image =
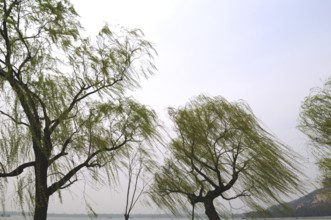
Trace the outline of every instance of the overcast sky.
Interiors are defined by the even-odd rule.
[[[225,1],[221,0],[95,0],[91,1],[73,0],[73,4],[80,15],[82,23],[89,34],[95,35],[104,23],[119,24],[128,27],[136,27],[143,30],[147,39],[153,43],[159,55],[156,60],[158,70],[155,75],[142,83],[142,88],[132,93],[138,100],[154,108],[163,120],[167,120],[167,106],[177,107],[183,105],[192,98],[202,93],[215,96],[220,95],[231,101],[244,100],[248,103],[258,118],[262,121],[264,126],[283,142],[304,156],[307,173],[313,182],[316,178],[317,170],[314,168],[305,137],[296,129],[301,103],[312,87],[321,86],[331,74],[331,0],[268,0]],[[97,212],[108,212],[122,213],[124,208],[124,197],[119,193],[111,193],[109,189],[101,189],[90,193],[91,204]],[[85,212],[84,202],[80,202],[85,187],[76,183],[72,195],[64,195],[64,205],[59,205],[57,201],[51,201],[49,212],[66,212],[70,213]],[[149,208],[137,206],[134,212],[148,212]]]

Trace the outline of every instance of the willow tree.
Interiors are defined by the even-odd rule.
[[[262,128],[248,106],[244,102],[231,103],[220,97],[213,97],[199,96],[184,107],[176,109],[170,108],[169,113],[175,125],[175,135],[169,144],[170,154],[160,172],[156,174],[151,197],[160,207],[167,208],[175,213],[179,210],[189,211],[189,207],[197,205],[204,209],[206,214],[210,220],[216,220],[220,219],[219,215],[214,203],[217,198],[225,200],[241,199],[249,207],[256,209],[272,203],[281,201],[281,196],[288,195],[300,189],[298,171],[295,164],[297,156]]]
[[[90,172],[91,177],[98,179],[102,175],[98,175],[99,168],[103,168],[111,179],[116,163],[116,158],[121,156],[123,147],[127,149],[136,145],[149,144],[156,135],[157,122],[155,113],[145,106],[125,96],[127,90],[139,87],[139,78],[149,76],[155,69],[153,62],[154,50],[151,44],[145,40],[141,30],[129,30],[116,27],[112,30],[106,24],[95,38],[86,38],[81,34],[82,28],[77,19],[78,15],[68,0],[0,0],[0,7],[0,100],[1,105],[0,116],[1,123],[0,130],[0,185],[4,184],[9,177],[17,177],[17,181],[19,204],[24,208],[29,201],[34,207],[34,220],[46,220],[49,199],[54,193],[71,185],[86,176],[86,171]],[[85,174],[80,176],[84,169]]]
[[[330,80],[326,81],[323,88],[316,88],[312,90],[310,95],[305,98],[302,104],[301,109],[299,125],[299,129],[310,139],[311,143],[315,150],[315,155],[319,160],[319,166],[324,176],[324,180],[323,181],[326,185],[331,186],[331,78]]]

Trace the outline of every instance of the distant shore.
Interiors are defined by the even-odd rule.
[[[162,218],[175,218],[188,217],[185,215],[181,215],[177,216],[170,214],[131,214],[130,216],[133,218],[153,218],[157,219]],[[83,214],[55,213],[48,213],[48,217],[59,217],[78,218],[88,218],[91,217],[87,214]],[[119,214],[103,213],[101,214],[97,214],[98,217],[103,218],[123,218],[124,214]],[[9,212],[5,212],[6,215],[15,216],[23,216],[22,212],[12,211],[7,211]],[[28,216],[32,216],[32,213],[30,213],[26,212],[25,215]],[[0,212],[0,218],[1,216],[2,212],[1,214]]]

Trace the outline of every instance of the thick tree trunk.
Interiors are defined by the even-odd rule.
[[[220,220],[220,218],[214,206],[213,201],[214,200],[208,199],[204,201],[205,213],[207,216],[209,220]]]
[[[36,154],[35,179],[35,205],[34,216],[34,220],[46,220],[47,218],[48,205],[49,201],[49,196],[47,192],[47,171],[48,167],[47,160],[44,156],[39,155],[39,157],[38,158]]]
[[[48,199],[46,200],[44,204],[39,204],[41,205],[36,204],[35,206],[34,215],[34,220],[45,220],[47,219],[48,205]]]

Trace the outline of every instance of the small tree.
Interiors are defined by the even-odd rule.
[[[150,175],[148,178],[148,174],[154,169],[156,163],[151,157],[151,153],[141,148],[131,154],[127,155],[128,162],[126,165],[126,171],[128,176],[127,181],[126,200],[124,216],[126,220],[130,219],[130,214],[133,209],[149,185],[148,180],[149,182]]]
[[[260,207],[260,204],[267,205],[275,201],[279,202],[282,195],[288,195],[298,190],[299,184],[298,171],[295,166],[296,156],[288,149],[263,129],[247,105],[241,102],[237,103],[230,103],[220,97],[213,97],[200,96],[184,107],[178,109],[170,108],[169,113],[175,125],[175,135],[170,144],[170,154],[160,172],[156,173],[153,188],[151,195],[156,204],[175,212],[183,208],[188,211],[189,206],[185,206],[187,200],[193,206],[203,204],[205,213],[210,220],[216,220],[220,219],[213,201],[219,197],[225,200],[241,199],[248,206],[254,208]]]
[[[0,101],[1,105],[0,114],[1,125],[0,130],[0,181],[5,185],[6,178],[18,176],[18,196],[22,209],[25,203],[33,202],[35,220],[46,220],[49,199],[54,193],[70,186],[84,176],[78,174],[85,168],[97,182],[102,177],[98,173],[103,166],[110,177],[114,177],[112,169],[116,168],[116,158],[123,155],[122,148],[128,149],[137,143],[146,144],[155,137],[157,125],[156,114],[148,108],[125,96],[126,90],[139,87],[139,78],[148,76],[154,72],[153,57],[155,51],[149,42],[145,40],[140,30],[127,30],[122,28],[112,31],[106,24],[95,39],[85,38],[80,35],[82,29],[77,19],[78,15],[68,0],[0,0]]]
[[[312,90],[310,95],[305,98],[302,104],[301,109],[299,125],[299,129],[305,134],[307,135],[315,149],[315,155],[319,160],[319,166],[324,176],[323,184],[331,186],[331,181],[330,183],[331,175],[331,78],[330,80],[326,81],[323,88],[316,88]]]

